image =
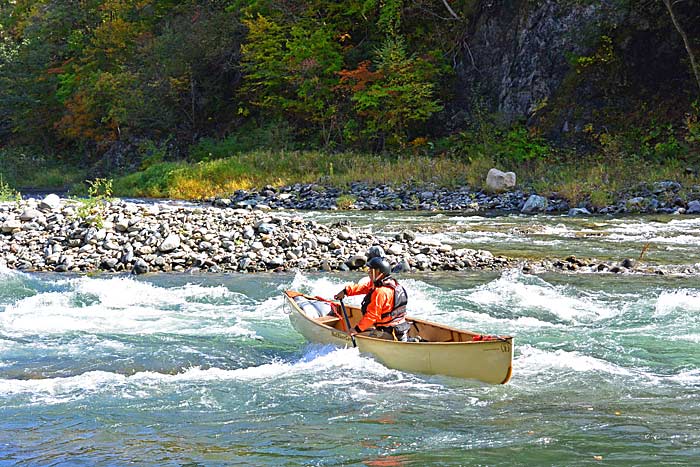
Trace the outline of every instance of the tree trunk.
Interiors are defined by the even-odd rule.
[[[675,15],[672,7],[671,0],[662,0],[668,11],[670,15],[672,21],[675,27],[683,39],[684,45],[688,54],[690,60],[691,68],[695,76],[698,87],[699,94],[700,92],[700,68],[697,63],[692,49],[690,43],[686,34]]]

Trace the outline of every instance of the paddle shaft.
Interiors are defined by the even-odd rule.
[[[350,323],[344,303],[342,299],[339,300],[341,308],[341,309],[345,322],[347,331],[350,336],[352,341],[353,347],[357,347],[356,342],[354,337],[351,333]]]

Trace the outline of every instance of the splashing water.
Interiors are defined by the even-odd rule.
[[[700,455],[700,409],[696,403],[700,394],[700,290],[691,278],[525,275],[518,272],[408,275],[400,278],[410,294],[409,311],[413,316],[490,334],[515,335],[514,378],[504,387],[448,378],[409,374],[387,368],[356,350],[308,344],[290,327],[280,293],[289,288],[328,298],[362,274],[154,275],[145,277],[32,275],[2,270],[0,280],[0,464],[177,465],[459,465],[482,463],[487,452],[489,463],[510,463],[515,449],[521,464],[586,463],[598,455],[616,464],[644,464],[650,460],[682,464]]]

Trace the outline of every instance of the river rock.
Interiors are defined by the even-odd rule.
[[[397,243],[392,243],[388,248],[386,251],[389,255],[401,255],[403,252],[403,247],[401,244]]]
[[[402,258],[392,269],[392,273],[398,273],[409,272],[411,271],[411,267],[409,262],[406,258]]]
[[[55,194],[48,194],[39,204],[39,208],[43,210],[55,210],[59,208],[61,203],[61,200],[59,196]]]
[[[589,216],[592,214],[591,213],[588,209],[584,208],[571,208],[568,212],[568,216],[570,217],[585,216]]]
[[[22,223],[17,219],[12,218],[5,221],[0,228],[3,233],[12,233],[20,231],[22,227]]]
[[[175,233],[172,233],[168,235],[158,247],[159,251],[164,252],[169,252],[179,248],[181,244],[181,240],[179,235]]]
[[[149,272],[150,271],[150,267],[144,259],[140,258],[135,261],[132,271],[136,274],[144,274]]]
[[[365,256],[359,255],[353,255],[344,263],[351,269],[358,269],[366,265],[367,260]]]
[[[42,215],[41,212],[34,208],[26,208],[20,215],[20,220],[25,221],[30,221],[38,218]]]
[[[486,187],[490,192],[497,193],[507,191],[515,187],[516,183],[516,174],[513,172],[503,172],[495,168],[489,169],[486,179]]]
[[[547,198],[537,195],[533,194],[528,198],[520,212],[524,213],[529,214],[537,212],[546,212],[548,202]]]
[[[700,200],[693,200],[689,202],[686,210],[686,214],[700,214]]]
[[[647,198],[641,197],[635,197],[630,199],[626,201],[625,206],[628,211],[633,212],[641,212],[645,210],[649,202]]]

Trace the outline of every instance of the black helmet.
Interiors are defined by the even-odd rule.
[[[370,269],[374,269],[379,271],[385,276],[389,276],[391,273],[391,267],[389,263],[385,258],[381,257],[373,257],[368,261],[367,265]]]

